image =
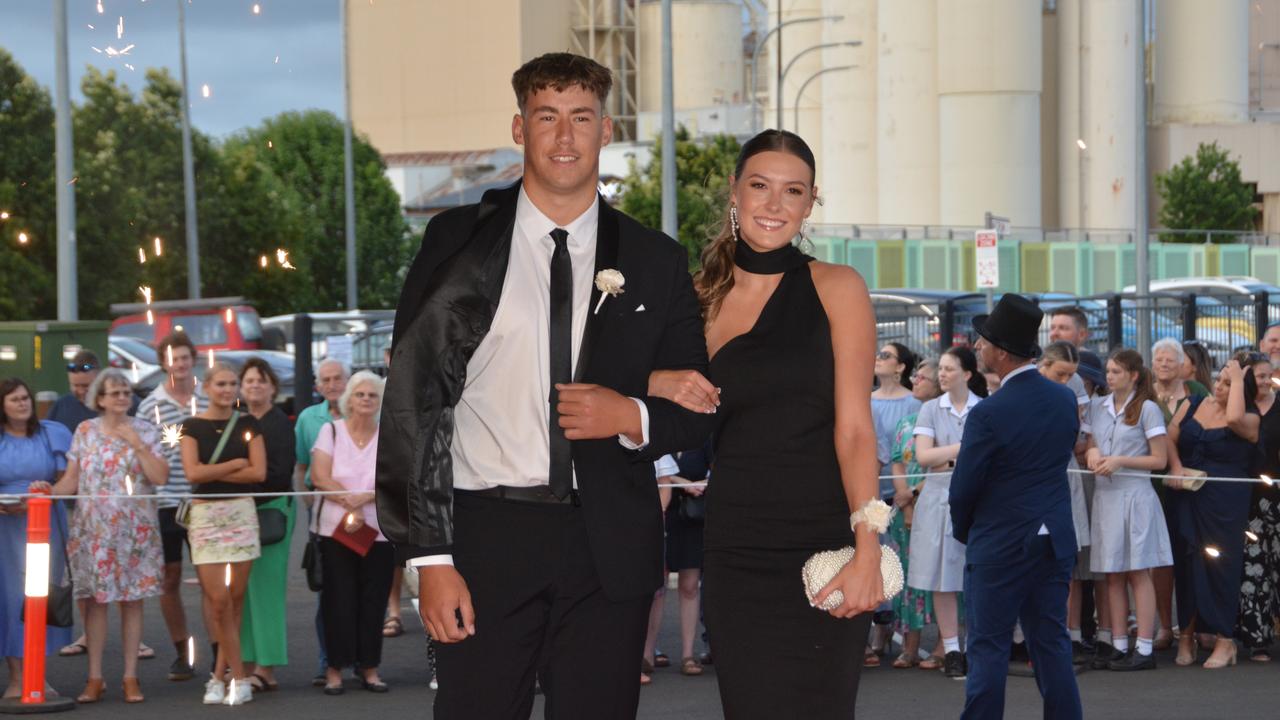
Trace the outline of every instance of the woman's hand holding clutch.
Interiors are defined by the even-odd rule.
[[[828,611],[832,616],[839,618],[850,618],[862,613],[873,611],[883,600],[885,595],[881,570],[880,546],[876,545],[864,551],[856,554],[815,597],[813,605],[821,607],[833,591],[839,590],[843,595],[845,601],[835,608]]]

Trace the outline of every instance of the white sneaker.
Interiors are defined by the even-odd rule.
[[[242,705],[253,700],[253,689],[251,683],[246,679],[240,680],[233,680],[231,684],[231,689],[226,695],[225,699],[222,700],[222,704],[230,706]]]
[[[222,704],[226,695],[225,687],[221,681],[215,678],[211,677],[205,686],[205,693],[203,697],[203,704],[210,705]]]

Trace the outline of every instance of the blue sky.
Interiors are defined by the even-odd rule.
[[[340,0],[104,0],[86,0],[67,0],[69,61],[73,102],[80,102],[79,82],[87,66],[116,71],[121,81],[136,93],[142,89],[146,67],[166,67],[175,78],[180,78],[177,2],[186,2],[187,57],[194,127],[218,138],[286,110],[323,109],[342,113]],[[0,0],[0,46],[52,93],[55,62],[52,0]],[[105,51],[109,45],[117,50],[134,44],[127,56],[110,57]],[[211,96],[203,98],[201,89],[207,83]],[[123,17],[123,37],[116,37]]]

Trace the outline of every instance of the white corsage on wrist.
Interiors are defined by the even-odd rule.
[[[894,512],[892,507],[879,498],[870,500],[858,510],[851,514],[850,519],[851,528],[856,531],[858,523],[865,523],[868,528],[873,530],[878,534],[882,534],[887,531]]]
[[[625,278],[622,273],[615,269],[605,269],[598,272],[595,277],[595,286],[602,293],[592,314],[597,314],[606,298],[610,296],[615,296],[624,293]]]

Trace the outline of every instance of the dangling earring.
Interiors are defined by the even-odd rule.
[[[800,236],[802,240],[809,240],[808,233],[809,222],[807,219],[802,221],[802,224],[800,230]]]
[[[740,230],[739,226],[738,213],[736,205],[731,205],[729,214],[730,222],[734,239],[736,240],[740,238],[739,230]]]

